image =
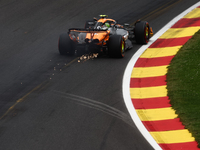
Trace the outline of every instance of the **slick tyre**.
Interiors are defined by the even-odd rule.
[[[75,50],[73,41],[70,39],[68,34],[66,33],[64,33],[60,35],[58,43],[58,49],[60,54],[63,55],[73,55],[75,54]]]
[[[150,36],[150,27],[148,23],[149,22],[143,21],[139,21],[141,22],[136,23],[134,32],[135,34],[135,39],[138,44],[147,44],[149,42]]]
[[[108,44],[108,55],[113,58],[123,58],[124,56],[125,46],[125,42],[122,37],[121,35],[113,35],[111,36],[110,36]]]

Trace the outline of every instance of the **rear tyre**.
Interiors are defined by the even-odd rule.
[[[150,36],[150,28],[148,22],[144,21],[139,21],[141,22],[136,23],[134,32],[135,34],[135,39],[138,44],[147,44],[149,42]]]
[[[121,35],[113,35],[111,36],[110,36],[108,44],[108,55],[113,58],[123,58],[124,56],[125,46],[125,42],[122,37]]]
[[[58,49],[61,55],[73,55],[75,54],[75,50],[73,41],[72,41],[67,33],[64,33],[60,35],[58,43]]]

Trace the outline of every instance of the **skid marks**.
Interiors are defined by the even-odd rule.
[[[68,93],[66,93],[58,91],[53,91],[57,94],[62,97],[67,98],[65,99],[70,100],[80,105],[91,108],[97,110],[98,110],[112,116],[117,118],[121,120],[130,125],[130,126],[134,127],[136,126],[133,126],[133,122],[129,115],[128,115],[125,113],[113,107],[98,101],[93,100],[91,99],[76,95]]]

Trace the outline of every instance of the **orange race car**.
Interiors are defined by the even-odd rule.
[[[72,55],[77,54],[79,55],[97,53],[101,53],[111,56],[109,57],[123,58],[125,50],[130,49],[131,49],[133,45],[131,41],[135,39],[138,44],[144,44],[148,43],[149,39],[153,36],[153,32],[151,27],[149,26],[148,22],[139,20],[134,23],[134,25],[124,24],[123,26],[117,23],[115,20],[107,18],[109,16],[105,15],[100,15],[100,19],[98,19],[94,18],[94,20],[88,21],[86,21],[85,26],[83,29],[79,28],[73,28],[69,29],[68,33],[64,33],[60,35],[58,43],[58,48],[61,55]]]

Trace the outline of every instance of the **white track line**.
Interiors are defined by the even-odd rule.
[[[129,62],[126,68],[124,73],[122,86],[123,92],[122,90],[123,94],[124,101],[132,119],[139,130],[144,137],[155,150],[162,150],[162,149],[156,142],[145,127],[144,126],[138,116],[132,103],[130,95],[130,81],[132,70],[136,62],[142,53],[154,42],[173,25],[191,11],[200,5],[200,2],[198,2],[183,12],[172,20],[167,24],[152,37],[148,44],[141,47],[133,56]]]

